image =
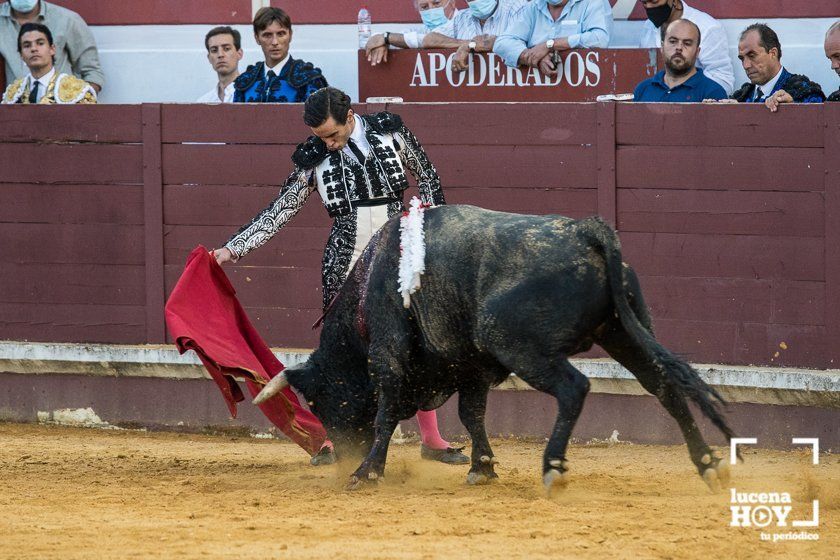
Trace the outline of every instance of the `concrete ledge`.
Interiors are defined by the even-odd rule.
[[[0,373],[31,375],[79,375],[99,377],[159,378],[164,379],[205,379],[209,377],[193,352],[180,356],[173,345],[107,345],[0,341]],[[840,370],[812,370],[789,368],[695,364],[702,377],[731,402],[840,408]],[[643,395],[647,394],[629,371],[610,359],[571,360],[591,381],[593,393],[620,395]],[[293,365],[304,361],[311,351],[304,349],[277,349],[274,353],[283,364]],[[514,375],[496,389],[512,391],[532,390],[526,383]]]

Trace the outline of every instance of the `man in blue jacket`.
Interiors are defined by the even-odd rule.
[[[634,101],[641,102],[700,102],[711,99],[716,100],[726,99],[726,92],[720,84],[704,75],[703,71],[695,67],[700,50],[701,33],[699,28],[694,22],[679,18],[668,25],[662,43],[662,50],[666,68],[654,76],[640,83],[634,91]]]
[[[304,102],[311,93],[328,85],[320,69],[305,61],[292,58],[289,54],[289,48],[292,37],[292,25],[290,17],[280,8],[261,8],[256,14],[253,23],[255,39],[262,49],[265,61],[249,66],[235,81],[234,102],[264,102],[295,103]]]
[[[766,24],[757,23],[749,26],[741,33],[739,44],[739,58],[750,81],[734,92],[730,98],[738,102],[762,102],[774,113],[781,103],[820,103],[825,101],[825,96],[819,84],[811,81],[804,75],[791,74],[781,64],[782,49],[777,34]]]

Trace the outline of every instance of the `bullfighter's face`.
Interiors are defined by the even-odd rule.
[[[270,25],[255,35],[255,39],[260,46],[263,52],[266,64],[272,68],[278,64],[288,55],[290,43],[292,36],[292,30],[282,25],[278,21],[273,21]]]
[[[743,36],[739,44],[739,57],[749,80],[760,87],[770,81],[781,69],[780,56],[777,48],[773,47],[768,50],[761,44],[761,38],[758,31],[752,30]]]
[[[339,123],[331,114],[322,124],[317,127],[311,127],[312,132],[324,141],[329,151],[334,151],[341,150],[346,146],[352,132],[356,125],[353,110],[349,109],[345,124]]]

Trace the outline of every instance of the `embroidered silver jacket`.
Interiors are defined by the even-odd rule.
[[[284,183],[277,197],[250,222],[229,239],[225,245],[237,260],[267,242],[302,208],[308,197],[314,190],[318,190],[328,212],[335,220],[325,250],[322,269],[324,305],[328,304],[346,278],[356,234],[356,206],[379,203],[388,204],[389,217],[402,210],[403,193],[408,185],[406,170],[415,178],[423,202],[438,205],[445,203],[440,181],[436,171],[419,142],[397,115],[390,113],[379,113],[374,115],[364,115],[366,136],[372,150],[363,165],[340,151],[328,152],[320,139],[313,137],[300,145],[292,157],[295,167]]]

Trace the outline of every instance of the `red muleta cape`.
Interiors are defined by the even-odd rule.
[[[198,246],[190,255],[184,270],[165,306],[166,324],[181,354],[193,349],[221,391],[233,418],[237,415],[237,402],[244,400],[244,396],[235,379],[242,379],[254,397],[265,383],[284,369],[284,365],[277,359],[255,329],[235,295],[235,290],[220,266],[204,246]],[[281,394],[259,406],[268,419],[291,439],[312,455],[318,452],[326,437],[325,429],[314,415],[302,407],[295,393],[287,387]]]

